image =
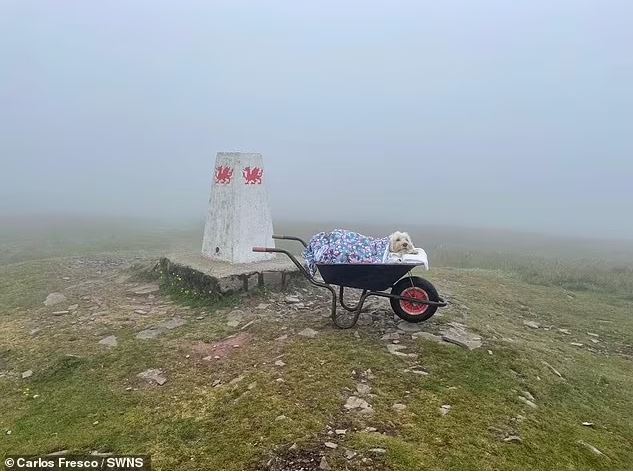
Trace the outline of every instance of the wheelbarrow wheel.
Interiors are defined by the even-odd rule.
[[[439,302],[439,295],[434,287],[428,280],[415,276],[403,278],[396,283],[391,290],[391,294],[422,300]],[[426,305],[405,300],[391,298],[390,301],[392,308],[396,315],[406,321],[415,323],[427,320],[436,312],[437,306]]]

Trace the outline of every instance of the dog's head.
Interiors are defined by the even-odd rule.
[[[389,236],[390,244],[390,252],[404,254],[411,253],[415,253],[415,248],[408,233],[404,232],[397,231]]]

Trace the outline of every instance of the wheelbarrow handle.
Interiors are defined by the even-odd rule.
[[[292,240],[300,242],[306,249],[308,247],[307,246],[306,242],[302,239],[298,237],[293,236],[279,235],[273,234],[272,237],[274,239],[288,240]]]
[[[252,247],[252,252],[275,252],[275,249],[277,248],[258,247]]]

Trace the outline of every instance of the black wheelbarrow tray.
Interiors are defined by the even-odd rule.
[[[308,271],[289,251],[277,248],[253,247],[252,252],[282,253],[289,257],[299,270],[312,284],[329,290],[332,295],[331,317],[336,326],[340,328],[351,328],[356,324],[366,299],[370,296],[376,296],[389,298],[393,310],[397,316],[409,322],[421,322],[429,319],[439,307],[448,305],[438,294],[434,286],[427,280],[421,277],[411,275],[410,271],[421,264],[392,263],[386,264],[351,263],[347,264],[316,264],[324,282],[317,281]],[[362,293],[356,306],[349,306],[344,301],[344,288],[362,289]],[[353,313],[352,322],[342,323],[337,314],[337,300],[345,310]],[[305,248],[307,245],[302,239],[292,236],[273,235],[274,239],[299,241]],[[339,298],[333,285],[339,285]]]

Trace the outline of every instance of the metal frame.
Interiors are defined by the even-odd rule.
[[[336,291],[333,286],[327,283],[316,280],[296,258],[293,254],[286,250],[277,248],[257,247],[253,247],[252,252],[282,253],[289,257],[290,259],[310,283],[316,286],[329,290],[332,295],[331,312],[331,316],[332,320],[336,326],[342,329],[348,329],[354,327],[362,311],[363,306],[366,300],[370,296],[376,296],[386,298],[409,301],[414,303],[442,307],[448,305],[442,298],[437,302],[428,300],[424,301],[409,297],[405,297],[381,291],[375,291],[363,289],[361,296],[355,306],[348,306],[344,299],[344,290],[345,286],[341,285],[339,291],[338,298]],[[354,313],[351,324],[341,324],[337,318],[337,302],[347,311]],[[273,239],[286,240],[291,240],[299,242],[307,249],[307,243],[300,238],[292,236],[276,235],[272,235]]]

